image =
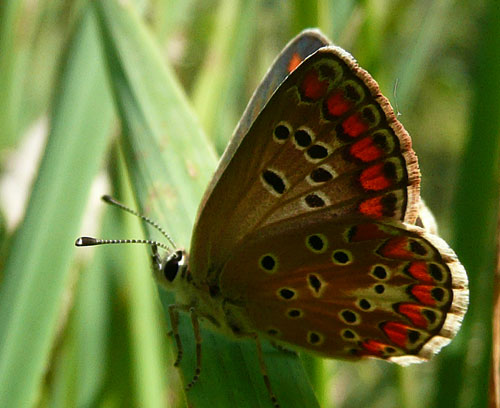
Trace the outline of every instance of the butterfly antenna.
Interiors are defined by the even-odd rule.
[[[153,246],[161,247],[167,251],[171,250],[164,244],[160,242],[150,240],[138,239],[122,239],[114,240],[102,239],[98,239],[90,237],[79,237],[75,242],[75,246],[82,247],[99,245],[114,244],[145,244]]]
[[[156,229],[166,238],[169,243],[173,248],[173,249],[177,248],[173,240],[163,228],[157,223],[151,219],[126,206],[108,195],[104,195],[100,198],[107,203],[117,207],[131,214],[140,218],[152,226]],[[152,242],[157,244],[160,247],[164,248],[164,245],[159,245],[155,242]],[[91,245],[96,245],[95,243]]]

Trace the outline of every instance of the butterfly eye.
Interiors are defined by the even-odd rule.
[[[180,266],[183,262],[183,255],[181,251],[177,251],[168,258],[163,268],[163,274],[167,281],[172,282],[174,281],[177,275]]]
[[[166,279],[170,282],[171,282],[176,278],[178,271],[179,267],[178,263],[170,262],[169,262],[165,265],[164,270],[164,275]]]

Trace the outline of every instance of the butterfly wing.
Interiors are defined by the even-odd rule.
[[[211,196],[213,188],[218,182],[221,174],[225,171],[228,164],[243,139],[248,132],[252,124],[272,95],[283,81],[302,61],[320,48],[330,44],[329,40],[318,30],[314,29],[308,29],[303,31],[288,43],[273,63],[252,96],[218,165],[218,167],[204,195],[200,210],[200,214],[208,197]]]
[[[278,56],[271,66],[251,98],[236,128],[231,143],[237,145],[241,139],[248,131],[257,116],[268,101],[271,96],[285,78],[307,57],[312,54],[320,48],[330,44],[329,40],[321,34],[320,30],[312,29],[308,29],[303,31],[297,36],[289,42]]]
[[[340,47],[328,46],[319,49],[301,63],[281,84],[257,117],[245,136],[231,145],[201,207],[191,246],[191,270],[195,280],[214,282],[235,246],[251,232],[273,223],[314,213],[342,217],[358,214],[377,218],[386,217],[413,223],[418,213],[419,171],[409,136],[397,120],[387,99],[381,94],[378,86],[368,73],[358,66],[354,59]]]
[[[448,343],[458,330],[468,302],[467,278],[464,270],[453,252],[444,241],[420,228],[396,221],[384,222],[360,217],[339,219],[316,216],[303,216],[263,228],[248,236],[243,244],[234,250],[221,275],[221,292],[236,308],[242,308],[246,330],[252,329],[279,342],[305,349],[327,357],[345,358],[376,357],[392,360],[404,364],[427,359]]]

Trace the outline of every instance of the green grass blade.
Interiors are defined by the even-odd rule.
[[[318,27],[319,17],[320,0],[293,0],[291,3],[292,9],[291,30],[292,30],[291,34],[296,35],[305,28]]]
[[[421,27],[415,40],[411,45],[410,52],[407,53],[408,57],[401,59],[401,63],[397,73],[398,81],[397,96],[400,101],[403,110],[412,103],[412,98],[418,95],[417,90],[424,78],[426,68],[431,62],[432,58],[436,56],[436,52],[442,45],[442,37],[444,34],[446,26],[443,22],[449,19],[455,2],[451,0],[444,0],[436,2],[431,2],[429,6],[422,4],[418,5],[422,10],[422,20]],[[415,16],[409,15],[406,19],[411,20]]]
[[[471,77],[473,81],[473,95],[469,134],[462,160],[455,206],[454,229],[455,243],[454,247],[468,273],[470,284],[470,304],[463,328],[458,339],[449,347],[454,353],[440,360],[439,381],[434,407],[450,406],[463,407],[484,407],[488,405],[488,380],[490,368],[493,302],[493,285],[495,269],[495,245],[496,229],[499,200],[498,183],[500,176],[498,162],[500,151],[500,78],[498,74],[500,67],[500,9],[497,1],[488,1],[480,19],[481,35],[476,47],[475,64],[475,72]]]
[[[108,340],[108,328],[110,324],[110,278],[105,267],[104,256],[104,251],[95,251],[95,256],[90,264],[85,267],[81,272],[75,299],[74,316],[75,346],[76,350],[75,357],[77,366],[76,387],[76,406],[81,407],[89,407],[95,405],[104,389],[107,372],[106,367],[109,356],[107,352],[112,345]],[[103,227],[103,236],[106,236],[106,231]]]
[[[68,51],[58,93],[55,100],[51,131],[39,172],[33,188],[25,218],[11,247],[0,292],[0,406],[13,407],[32,405],[37,398],[38,389],[53,342],[64,289],[68,281],[69,266],[74,249],[74,241],[90,184],[102,158],[110,125],[112,113],[111,103],[102,68],[99,63],[100,57],[96,43],[93,21],[87,16],[73,38]]]
[[[50,375],[51,379],[51,390],[50,394],[46,395],[48,401],[43,401],[43,405],[49,406],[52,408],[63,408],[76,405],[76,398],[75,389],[77,373],[78,374],[75,355],[75,340],[73,328],[70,328],[65,335],[63,343],[58,350],[58,357],[51,363],[52,371]]]
[[[164,407],[165,378],[164,343],[163,338],[164,334],[161,329],[159,309],[156,297],[156,286],[151,278],[150,261],[143,247],[137,246],[129,246],[122,256],[123,269],[119,272],[123,274],[122,286],[127,292],[127,307],[130,341],[131,369],[136,395],[136,406],[147,408]],[[121,193],[117,196],[125,202],[133,202],[128,182],[125,178],[126,170],[124,160],[114,161],[114,183]],[[136,237],[141,235],[140,226],[135,217],[124,217],[123,228],[126,232],[124,236]]]
[[[219,3],[219,7],[214,22],[214,28],[211,36],[208,50],[202,67],[198,74],[193,87],[192,98],[194,108],[205,131],[211,140],[214,140],[218,152],[222,153],[239,119],[240,113],[238,105],[231,102],[244,98],[243,91],[244,79],[248,74],[250,55],[249,50],[254,39],[258,2],[251,0],[232,1],[224,0]]]
[[[0,130],[0,148],[6,147],[12,144],[18,136],[19,112],[20,79],[18,70],[19,64],[19,48],[15,47],[16,37],[16,33],[21,20],[23,2],[14,0],[6,0],[0,3],[0,80],[0,120],[1,125]]]
[[[99,16],[110,74],[124,130],[124,151],[135,194],[141,208],[161,221],[176,240],[184,244],[188,242],[198,203],[215,166],[216,161],[213,149],[206,140],[180,88],[170,70],[165,67],[157,47],[133,10],[122,6],[113,1],[95,3]],[[191,406],[244,407],[270,407],[270,402],[260,372],[255,354],[255,347],[251,341],[234,342],[208,330],[203,330],[203,370],[200,382],[186,395]],[[288,407],[316,407],[316,402],[298,359],[275,351],[266,346],[265,352],[271,380],[282,405]],[[185,351],[181,371],[185,383],[190,381],[194,368],[194,347],[191,328],[187,319],[182,319],[180,329]]]

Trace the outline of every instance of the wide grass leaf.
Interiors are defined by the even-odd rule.
[[[96,32],[93,20],[87,15],[76,32],[67,52],[51,119],[51,130],[40,168],[31,195],[25,218],[13,242],[4,271],[4,279],[0,288],[0,407],[30,406],[36,401],[40,384],[56,332],[58,318],[63,302],[62,296],[68,282],[74,239],[77,233],[90,184],[102,159],[111,122],[112,112],[111,100],[100,61],[99,49],[96,45]]]

